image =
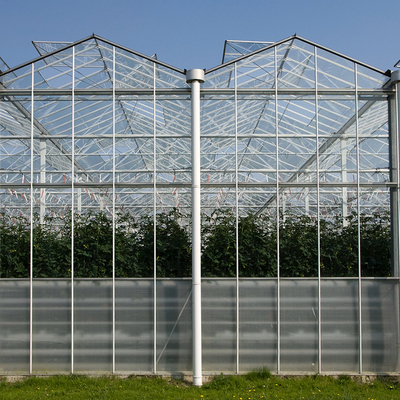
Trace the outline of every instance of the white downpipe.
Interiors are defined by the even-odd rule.
[[[186,82],[191,84],[191,121],[192,139],[191,143],[192,161],[192,318],[193,340],[193,384],[196,386],[202,386],[202,336],[201,325],[202,321],[201,316],[201,219],[200,196],[200,83],[204,82],[204,71],[200,69],[194,69],[187,71]]]

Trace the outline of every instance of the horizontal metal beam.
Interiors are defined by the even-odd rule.
[[[398,187],[397,182],[360,182],[359,187],[372,189],[383,188]],[[350,187],[357,188],[357,182],[319,182],[319,188],[335,188]],[[267,187],[276,188],[276,182],[239,182],[237,185],[241,188],[250,188]],[[72,188],[72,183],[33,183],[32,188],[47,188],[68,189]],[[317,187],[317,182],[279,182],[277,186],[281,188],[308,187]],[[153,182],[147,182],[145,183],[114,183],[115,188],[154,188]],[[74,183],[74,188],[113,188],[113,183]],[[155,184],[157,188],[191,188],[191,183],[167,182],[160,182]],[[201,187],[235,188],[237,184],[230,182],[201,182]],[[1,183],[0,189],[15,189],[17,188],[29,190],[32,185],[29,183]]]
[[[115,96],[143,96],[164,95],[188,96],[190,93],[190,89],[182,88],[152,88],[140,89],[131,88],[127,89],[115,89]],[[112,97],[113,89],[76,89],[72,92],[72,89],[34,89],[34,96],[70,96],[74,93],[75,97],[84,96],[108,96]],[[325,95],[350,95],[354,96],[356,90],[350,88],[346,89],[320,88],[316,90],[313,88],[277,88],[278,95],[301,95],[306,96]],[[269,95],[274,96],[277,91],[273,88],[236,88],[237,95]],[[369,96],[393,94],[394,90],[390,85],[389,87],[376,89],[358,89],[357,91],[359,96]],[[233,88],[201,88],[200,95],[235,95],[235,89]],[[30,97],[32,93],[30,89],[0,89],[0,96],[25,96]],[[168,100],[174,100],[169,98]]]

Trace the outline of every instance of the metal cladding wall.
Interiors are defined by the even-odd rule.
[[[0,368],[3,374],[77,372],[133,373],[190,372],[193,366],[194,384],[201,384],[201,373],[240,373],[264,366],[279,373],[360,373],[399,372],[399,169],[400,72],[384,72],[295,35],[275,43],[226,41],[223,64],[207,71],[178,69],[94,35],[73,43],[35,42],[39,58],[0,73]],[[193,280],[186,279],[189,263],[176,243],[172,244],[172,231],[180,233],[186,256],[193,257]],[[248,222],[261,236],[250,239],[243,234]]]

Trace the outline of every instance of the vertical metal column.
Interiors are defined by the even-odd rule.
[[[361,240],[360,217],[360,150],[359,127],[358,87],[358,79],[357,64],[354,64],[355,88],[355,110],[356,142],[356,151],[357,185],[357,226],[358,248],[358,296],[359,316],[358,314],[359,322],[359,373],[362,374],[363,372],[362,335],[362,284],[361,253]]]
[[[155,375],[157,372],[157,251],[157,245],[156,241],[157,237],[156,232],[156,200],[157,196],[156,179],[156,120],[156,65],[154,62],[153,67],[153,328],[153,371]]]
[[[71,115],[71,122],[72,150],[71,159],[72,157],[71,166],[71,373],[74,374],[74,216],[75,210],[74,206],[75,176],[75,119],[74,115],[75,109],[75,46],[72,49],[72,92]]]
[[[322,368],[322,327],[321,316],[322,318],[321,309],[321,265],[320,261],[321,257],[320,225],[320,181],[319,158],[319,117],[318,108],[319,110],[318,101],[318,86],[317,47],[314,47],[314,57],[315,79],[315,113],[316,135],[316,172],[317,194],[317,241],[318,283],[318,373],[321,374]]]
[[[276,247],[277,255],[277,373],[280,373],[281,367],[281,320],[280,316],[281,312],[280,279],[280,235],[279,226],[280,220],[279,215],[280,211],[279,182],[279,141],[278,137],[279,127],[278,104],[278,80],[277,57],[277,50],[275,46],[274,51],[274,63],[275,95],[275,133],[276,155],[276,225],[277,249]]]
[[[238,114],[237,105],[237,62],[234,65],[234,70],[235,78],[234,76],[235,98],[234,102],[235,106],[235,212],[235,231],[236,253],[236,372],[238,375],[240,371],[239,358],[239,352],[240,348],[239,339],[239,320],[240,322],[239,313],[239,302],[240,298],[239,287],[239,220],[238,222],[239,214],[239,204],[238,181],[238,130],[237,125],[238,119],[237,112]]]
[[[201,325],[202,321],[201,316],[201,222],[200,167],[200,83],[204,82],[204,71],[200,69],[193,69],[186,72],[186,81],[191,84],[191,133],[192,139],[191,143],[192,161],[192,318],[193,340],[193,384],[196,386],[202,386],[202,334]]]
[[[40,139],[40,183],[45,183],[46,179],[46,140],[48,139]],[[46,207],[46,189],[41,187],[40,192],[40,200],[39,198],[40,206],[40,222],[41,226],[44,223],[44,219]]]
[[[116,197],[115,188],[115,169],[116,165],[115,161],[116,155],[115,149],[116,143],[115,136],[116,132],[115,125],[115,101],[116,103],[115,94],[115,48],[113,45],[113,62],[112,85],[112,100],[113,104],[112,109],[112,158],[113,156],[112,165],[112,373],[114,374],[116,371],[116,326],[115,328],[116,320],[116,300],[115,277],[116,262],[115,241],[115,226],[116,222],[115,217],[115,195]]]
[[[400,228],[399,224],[400,212],[399,192],[400,150],[399,126],[400,118],[400,110],[399,106],[400,96],[400,70],[392,71],[391,82],[396,94],[388,96],[389,143],[390,165],[390,181],[397,185],[390,188],[390,202],[391,224],[391,276],[399,278],[400,251]],[[399,339],[400,331],[399,310],[394,316],[394,322],[397,329],[397,342]],[[398,311],[399,304],[398,291],[396,291],[396,306]]]
[[[29,365],[29,371],[31,375],[33,371],[33,205],[34,201],[33,194],[33,159],[34,151],[33,153],[34,145],[33,141],[34,127],[34,62],[31,65],[31,112],[30,141],[31,145],[30,154],[30,170],[31,174],[30,179],[30,242],[30,335],[30,345],[29,358],[30,356]]]
[[[400,97],[400,70],[392,71],[391,82],[395,90],[395,95],[388,98],[389,106],[389,137],[390,159],[390,181],[395,183],[396,187],[390,188],[391,231],[391,275],[394,277],[399,277],[400,251],[400,233],[399,220],[400,216],[399,191],[399,182],[400,160],[399,153],[400,149],[399,138],[399,129],[400,111],[399,107]]]
[[[347,138],[345,137],[345,133],[343,133],[340,138],[341,160],[341,171],[342,183],[347,182]],[[347,187],[343,186],[342,189],[342,222],[344,228],[348,225],[347,216],[348,218],[348,194]]]

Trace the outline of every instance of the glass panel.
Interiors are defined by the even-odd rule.
[[[319,137],[326,137],[327,149],[320,154],[327,152],[330,153],[330,148],[337,144],[338,139],[345,138],[348,130],[351,126],[355,126],[355,92],[351,95],[335,95],[333,94],[318,96],[318,133]]]
[[[189,99],[183,96],[177,96],[169,95],[167,96],[157,95],[156,100],[156,132],[157,136],[170,136],[182,139],[185,137],[191,139],[191,107]]]
[[[128,209],[124,211],[118,206],[115,221],[115,271],[116,277],[152,277],[154,273],[153,258],[153,225],[149,226],[141,222],[139,218],[134,216],[135,214]],[[118,190],[116,197],[123,197],[125,190]]]
[[[272,216],[268,214],[257,215],[252,213],[249,214],[239,215],[238,231],[239,249],[239,275],[242,277],[277,277],[277,265],[276,216]]]
[[[112,103],[104,100],[100,103],[90,101],[77,102],[76,108],[75,129],[75,167],[76,171],[85,170],[88,176],[82,176],[85,181],[94,182],[106,182],[111,180],[113,162],[112,158],[113,154],[112,125]]]
[[[130,183],[139,183],[152,182],[153,178],[154,163],[153,158],[154,146],[154,142],[153,138],[117,138],[115,142],[115,153],[116,183],[121,183],[125,182]]]
[[[71,189],[59,189],[53,188],[43,189],[35,188],[33,193],[34,197],[35,206],[33,210],[34,215],[33,238],[33,270],[34,278],[66,278],[71,276],[71,204]]]
[[[274,48],[263,51],[237,62],[237,84],[238,88],[271,88],[275,86],[275,63]]]
[[[145,372],[151,373],[153,369],[153,293],[153,280],[117,280],[115,284],[116,286],[116,333],[116,370],[120,373]]]
[[[276,280],[248,280],[241,279],[239,285],[239,308],[240,312],[239,319],[239,354],[240,372],[246,372],[265,367],[272,371],[276,370],[277,362],[277,284]]]
[[[391,78],[385,74],[377,72],[373,70],[363,66],[357,65],[357,81],[358,87],[363,88],[382,88]]]
[[[78,213],[74,214],[74,269],[76,278],[103,278],[112,276],[113,245],[112,234],[112,222],[111,211],[107,206],[101,190],[91,189],[85,189],[85,194],[92,204],[100,204],[100,210],[90,209],[86,212]],[[92,205],[87,206],[84,202],[86,208]]]
[[[151,61],[127,51],[115,47],[116,56],[115,54],[115,70],[116,88],[152,88],[154,84],[154,63]]]
[[[314,47],[306,43],[296,39],[290,41],[275,47],[277,48],[278,88],[314,88],[315,86]]]
[[[228,372],[232,373],[236,371],[236,280],[211,280],[202,279],[202,336],[203,373],[212,372]]]
[[[175,71],[166,67],[156,64],[156,88],[187,88],[190,86],[186,82],[186,75]]]
[[[210,138],[201,138],[201,147],[202,157],[201,161],[202,165],[202,172],[207,175],[207,183],[218,183],[227,182],[231,183],[234,182],[236,157],[235,152],[235,142],[234,138]]]
[[[35,89],[50,89],[54,88],[59,89],[68,89],[72,88],[72,65],[73,61],[72,52],[72,48],[69,48],[58,53],[52,56],[45,57],[43,60],[39,61],[34,64],[35,76],[34,75]]]
[[[111,78],[112,72],[110,71],[112,68],[112,51],[110,46],[106,45],[99,46],[99,41],[96,39],[90,39],[75,46],[75,89],[98,88],[112,88]]]
[[[353,62],[342,57],[324,50],[317,49],[317,54],[318,74],[317,78],[318,82],[318,88],[355,88],[355,75],[354,64]]]
[[[398,336],[399,332],[399,292],[398,279],[394,280],[374,280],[362,279],[362,338],[363,360],[363,372],[367,373],[370,371],[386,373],[399,370],[399,366]]]
[[[275,125],[275,105],[274,96],[268,95],[261,96],[259,95],[255,95],[249,96],[239,95],[237,99],[237,109],[238,115],[237,119],[238,125],[237,129],[239,137],[243,136],[252,140],[254,140],[252,136],[263,135],[271,136],[275,137],[276,132]]]
[[[203,216],[202,225],[202,276],[207,277],[232,277],[236,276],[236,216],[232,209],[227,208],[225,202],[219,210],[216,206],[209,216]],[[233,189],[228,193],[222,189],[212,194],[217,197],[217,202],[223,202],[230,201],[234,208],[235,195]],[[203,191],[203,196],[206,194]]]
[[[9,189],[2,192],[2,199],[8,202],[2,204],[0,223],[0,278],[26,278],[30,277],[30,252],[31,248],[30,243],[31,230],[30,215],[30,191],[23,189]]]
[[[190,183],[191,175],[190,167],[191,163],[191,142],[190,138],[172,138],[158,137],[156,144],[156,161],[158,174],[157,179],[158,183],[169,181],[170,183],[175,182],[179,183],[184,182]]]
[[[188,229],[183,224],[183,215],[176,209],[167,209],[157,215],[157,230],[156,228],[157,242],[156,252],[157,258],[157,277],[190,277],[192,272],[191,265],[192,263],[190,238]]]
[[[307,279],[281,279],[281,371],[285,371],[308,372],[317,373],[318,369],[318,281],[315,279],[311,280]]]
[[[326,280],[321,280],[322,336],[321,340],[322,344],[322,370],[325,372],[336,372],[336,371],[357,373],[359,370],[359,339],[358,316],[358,281],[349,279],[344,280]]]
[[[317,209],[317,196],[316,189],[312,188],[289,188],[282,189],[280,196],[280,212],[279,243],[280,273],[282,277],[314,277],[318,276],[318,232]]]
[[[348,196],[349,192],[347,187],[338,188],[320,188],[320,216],[321,276],[326,277],[354,277],[358,276],[358,246],[357,217],[349,212]]]
[[[246,182],[263,181],[272,182],[276,180],[276,140],[272,138],[247,138],[238,140],[238,167],[240,175],[238,180],[243,181],[243,176],[248,175],[244,180]]]
[[[132,138],[136,137],[140,138],[143,136],[148,136],[152,137],[154,133],[154,111],[153,96],[116,96],[115,113],[115,130],[117,136],[131,138],[130,135],[134,135]]]
[[[201,136],[215,136],[221,138],[231,137],[235,135],[235,105],[233,96],[208,96],[201,99],[201,113],[202,117],[201,128]],[[215,138],[210,138],[211,140]]]
[[[110,97],[94,97],[89,100],[77,96],[75,100],[75,127],[76,145],[79,149],[81,147],[78,141],[83,135],[87,139],[95,138],[105,135],[112,135],[112,102]]]
[[[30,284],[29,280],[0,280],[0,324],[1,328],[0,343],[0,350],[1,354],[0,361],[0,370],[2,374],[28,374],[29,370],[30,354],[29,355],[30,341]]]
[[[388,138],[381,138],[377,139],[363,139],[360,144],[360,182],[382,182],[389,181],[389,142]]]
[[[33,290],[33,369],[34,373],[64,372],[66,373],[71,371],[71,283],[67,280],[35,280]]]
[[[162,280],[157,280],[157,371],[174,371],[179,372],[192,370],[192,328],[191,330],[192,317],[191,280],[182,281]]]
[[[220,68],[212,72],[205,75],[205,81],[203,85],[204,88],[234,88],[234,64],[229,65],[223,68]]]
[[[0,82],[8,89],[31,89],[32,85],[32,64],[28,65],[20,68],[13,72],[6,73],[0,77]]]
[[[21,97],[11,102],[0,97],[0,165],[1,169],[0,182],[3,183],[22,184],[21,188],[30,184],[31,180],[31,124],[29,110],[32,103]],[[12,208],[19,205],[21,213],[26,207],[21,204],[22,197],[18,200],[20,196],[20,188],[15,187],[15,190],[10,188],[9,192],[8,203],[3,203],[2,207],[7,206]]]
[[[80,280],[74,281],[74,368],[75,372],[101,372],[103,373],[112,371],[112,280]]]
[[[389,204],[390,192],[389,188],[378,188],[374,189],[362,189],[360,193],[360,210],[361,260],[362,276],[367,277],[385,277],[392,276],[391,263],[391,224],[389,207],[384,204]]]
[[[60,136],[59,140],[72,137],[72,104],[69,96],[35,96],[34,113],[35,119],[41,124],[37,126],[37,139],[47,139],[47,146],[57,146],[58,142],[49,140],[51,136],[52,140],[55,136]]]
[[[273,44],[272,42],[258,42],[242,41],[228,40],[225,42],[225,46],[223,58],[223,63],[228,62],[243,55],[245,55],[255,51]]]

